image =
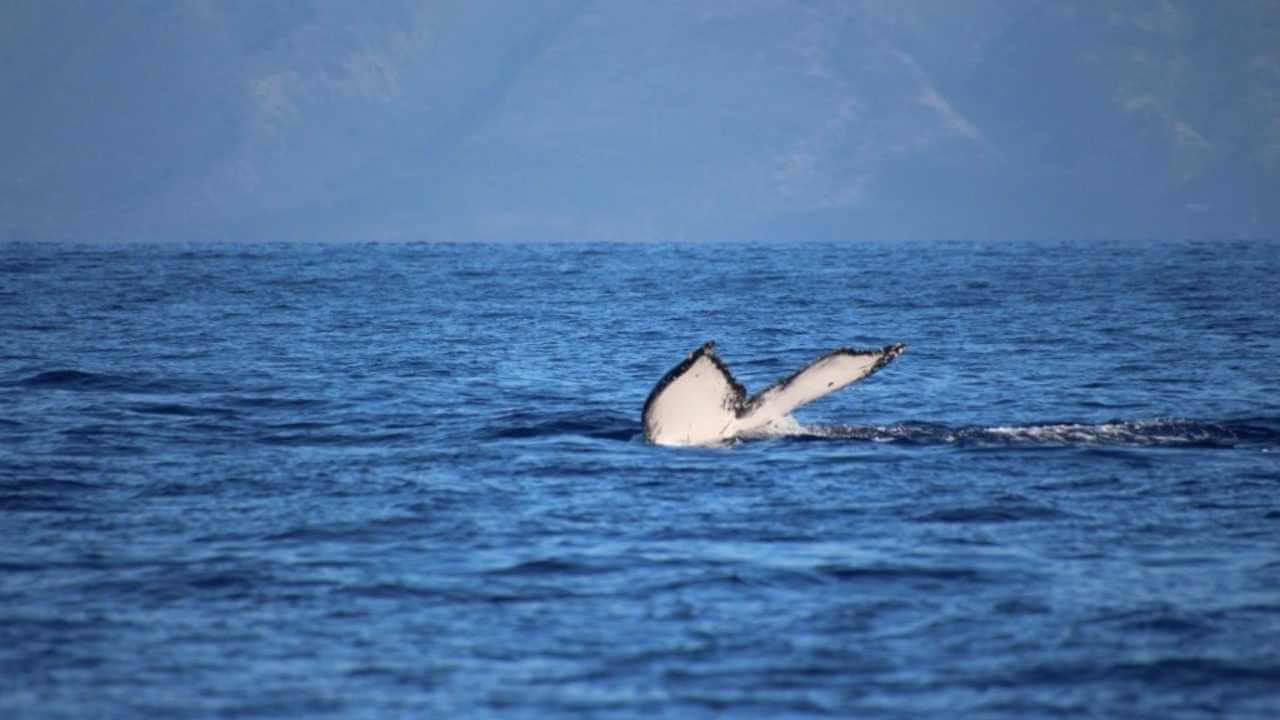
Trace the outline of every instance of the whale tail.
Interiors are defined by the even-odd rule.
[[[649,442],[667,445],[706,445],[720,443],[787,422],[793,410],[869,376],[893,360],[905,350],[905,344],[893,344],[872,350],[841,348],[825,354],[801,370],[748,398],[745,390],[715,353],[714,342],[707,342],[688,356],[660,379],[647,398],[642,412],[645,437]]]

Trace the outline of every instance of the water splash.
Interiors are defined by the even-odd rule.
[[[904,423],[882,426],[805,426],[790,436],[798,438],[832,440],[856,440],[928,445],[943,444],[966,446],[1058,446],[1078,445],[1196,447],[1224,447],[1256,446],[1268,451],[1280,446],[1280,420],[1267,418],[1225,421],[1204,421],[1176,418],[1156,418],[1133,420],[1117,420],[1096,424],[1066,422],[984,426],[951,426],[928,423]]]

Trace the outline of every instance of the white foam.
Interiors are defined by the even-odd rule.
[[[903,424],[887,426],[866,426],[804,427],[802,434],[819,437],[856,439],[877,442],[907,441],[917,443],[992,445],[1081,445],[1148,446],[1199,444],[1229,444],[1233,439],[1232,433],[1218,426],[1177,419],[1148,419],[1094,424],[1074,423],[949,427],[927,424]]]

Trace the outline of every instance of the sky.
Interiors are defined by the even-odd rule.
[[[1219,238],[1280,236],[1280,0],[850,0],[846,1],[386,0],[368,4],[333,0],[9,0],[0,7],[0,241],[630,241],[653,242]]]

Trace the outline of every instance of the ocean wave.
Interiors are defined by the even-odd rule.
[[[596,439],[630,441],[643,431],[628,417],[617,412],[599,411],[586,413],[567,411],[546,415],[528,409],[506,413],[492,419],[493,427],[490,434],[495,439],[519,439],[564,436],[575,436]]]
[[[122,375],[104,372],[94,372],[68,368],[60,368],[38,372],[4,384],[8,386],[36,390],[56,390],[86,392],[113,392],[143,394],[164,394],[197,392],[205,389],[205,385],[197,380],[179,377],[160,377],[145,375]]]
[[[19,380],[12,384],[20,387],[77,390],[117,390],[129,380],[119,376],[81,371],[73,369],[58,369],[41,372]]]

